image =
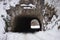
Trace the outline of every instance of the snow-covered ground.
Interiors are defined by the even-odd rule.
[[[6,0],[4,1],[0,1],[0,33],[4,33],[5,23],[6,22],[2,19],[7,17],[7,13],[6,10],[10,9],[10,6],[15,7],[16,4],[19,4],[19,0],[15,1],[17,0],[10,0],[12,1]],[[3,17],[2,18],[2,16],[3,16]]]
[[[10,9],[10,6],[12,6],[15,7],[16,4],[18,4],[19,0],[16,1],[16,0],[11,0],[11,1],[8,1],[8,0],[0,2],[0,40],[60,40],[60,29],[58,30],[58,26],[60,26],[60,21],[59,20],[60,20],[59,16],[58,18],[55,18],[54,16],[52,20],[52,23],[49,23],[47,26],[48,28],[50,28],[50,30],[47,29],[47,31],[40,31],[33,34],[31,33],[24,34],[24,33],[13,33],[13,32],[8,32],[8,33],[5,33],[4,27],[5,28],[5,23],[2,17],[1,17],[1,15],[4,15],[4,18],[6,18],[7,15],[6,11],[7,9]],[[57,12],[60,15],[59,12],[60,12],[59,9],[60,6],[56,4],[55,6],[56,6],[56,8],[59,11]],[[49,1],[45,1],[48,2],[49,4],[51,4],[51,1],[49,0]],[[6,5],[3,5],[4,3],[8,3]],[[60,2],[57,2],[60,3]],[[55,20],[54,20],[55,19]],[[53,28],[52,28],[53,27]],[[5,33],[5,34],[4,33]]]
[[[60,31],[55,31],[51,30],[47,31],[43,32],[44,31],[35,33],[34,34],[30,33],[25,34],[23,33],[15,33],[9,32],[5,34],[0,34],[0,40],[60,40]]]
[[[60,0],[45,0],[45,5],[48,1],[48,4],[52,4],[56,9],[57,11],[57,15],[59,15],[60,17]]]

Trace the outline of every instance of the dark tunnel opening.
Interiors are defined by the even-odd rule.
[[[15,21],[14,25],[15,23],[13,32],[17,32],[24,33],[34,33],[40,31],[41,31],[41,27],[42,29],[41,24],[38,18],[29,16],[19,16],[15,17],[14,23]],[[40,27],[39,29],[32,29],[30,28],[31,24],[31,22],[33,19],[37,19],[39,23]]]

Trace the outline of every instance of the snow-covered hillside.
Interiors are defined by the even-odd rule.
[[[56,7],[57,11],[57,15],[59,15],[58,18],[55,18],[54,15],[51,21],[52,22],[47,25],[48,29],[45,31],[40,31],[33,34],[31,33],[23,34],[25,33],[15,33],[11,32],[5,33],[5,29],[4,31],[5,25],[5,21],[2,19],[4,18],[8,17],[7,16],[6,10],[10,9],[10,5],[11,6],[15,7],[16,4],[19,4],[19,0],[7,0],[3,1],[0,1],[0,40],[60,40],[60,28],[58,31],[58,26],[60,26],[60,6],[59,6],[60,4],[60,0],[52,0],[54,1],[50,0],[45,0],[45,4],[47,2],[50,4],[54,5]],[[1,15],[4,15],[4,17],[1,17]],[[50,30],[49,31],[49,29],[50,29]]]
[[[10,9],[10,6],[15,7],[17,3],[18,4],[19,4],[19,0],[15,1],[17,0],[12,0],[8,1],[10,0],[6,0],[4,1],[0,1],[0,30],[1,28],[0,33],[4,32],[5,23],[3,19],[7,17],[8,16],[6,10]],[[3,17],[2,18],[2,16],[3,16]]]
[[[60,17],[60,0],[45,0],[45,5],[48,1],[48,3],[53,5],[56,9],[57,11],[57,15],[59,15]]]
[[[40,31],[34,34],[30,33],[25,34],[23,33],[15,33],[9,32],[5,34],[0,34],[0,40],[60,40],[60,31],[56,31],[50,30],[49,31],[45,31],[44,33],[44,31],[40,32]]]

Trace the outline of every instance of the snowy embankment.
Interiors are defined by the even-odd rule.
[[[4,1],[0,2],[0,40],[60,40],[60,30],[57,29],[57,28],[60,25],[60,21],[59,20],[60,20],[59,17],[57,19],[55,18],[55,21],[52,20],[52,23],[50,23],[49,25],[46,26],[50,28],[51,27],[52,29],[51,30],[48,30],[44,32],[44,31],[40,31],[33,34],[32,33],[23,34],[23,33],[12,33],[12,32],[5,33],[5,30],[4,31],[5,23],[2,17],[1,17],[1,15],[4,15],[4,18],[6,18],[7,15],[6,11],[7,9],[10,9],[10,6],[12,6],[15,7],[16,4],[18,4],[19,0],[16,1],[16,0],[9,1],[7,0],[4,2]],[[3,5],[3,3],[8,3],[6,5]],[[59,13],[59,11],[57,13]],[[53,17],[54,20],[54,17]],[[49,3],[50,3],[50,2]],[[53,27],[53,28],[52,28]],[[5,34],[4,33],[5,33]]]
[[[0,33],[4,33],[5,21],[2,19],[7,17],[7,13],[6,10],[10,9],[10,5],[11,6],[15,7],[17,5],[15,4],[19,4],[19,0],[15,1],[17,0],[12,0],[10,1],[6,0],[4,1],[0,1]],[[2,16],[3,16],[3,17],[2,18]]]
[[[1,39],[6,40],[60,40],[60,32],[58,31],[48,30],[50,31],[44,31],[46,32],[41,31],[43,32],[38,32],[34,34],[30,33],[25,34],[23,33],[15,33],[9,32],[0,36],[1,37],[0,40],[3,40]]]

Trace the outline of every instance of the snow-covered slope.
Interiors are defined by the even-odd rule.
[[[52,4],[56,9],[57,11],[57,15],[59,15],[60,17],[60,0],[45,0],[45,5],[48,1],[48,4]]]
[[[9,0],[11,1],[7,0],[3,1],[5,0],[1,1],[0,2],[0,33],[4,33],[5,32],[4,27],[5,29],[5,23],[3,19],[4,18],[8,17],[7,16],[7,14],[6,10],[10,9],[10,6],[15,7],[17,3],[18,5],[20,0],[15,1],[17,0]],[[3,14],[4,17],[2,17]]]
[[[23,33],[15,33],[9,32],[5,34],[1,35],[0,36],[0,40],[4,39],[5,40],[60,40],[60,31],[56,31],[51,30],[44,32],[42,32],[44,31],[35,33],[34,34],[30,33],[25,34]]]
[[[8,1],[10,0],[4,0],[6,1],[1,1],[0,4],[0,40],[60,40],[60,30],[57,30],[57,28],[60,24],[60,21],[57,20],[60,20],[60,17],[56,18],[53,17],[54,20],[55,18],[55,21],[52,20],[52,21],[53,22],[46,26],[50,28],[51,27],[53,29],[50,30],[48,30],[44,32],[45,31],[40,31],[36,33],[32,34],[32,33],[23,34],[25,33],[16,33],[10,32],[3,34],[5,32],[4,27],[5,27],[5,23],[2,17],[1,18],[1,14],[2,16],[3,14],[5,19],[7,15],[6,10],[10,9],[10,6],[16,7],[14,6],[19,3],[19,0],[15,1],[17,0],[12,0]],[[56,8],[58,10],[57,13],[59,16],[60,14],[59,15],[60,12],[60,5],[59,7],[60,1],[59,0],[55,0],[52,2],[52,0],[46,0],[44,1],[49,3],[49,4],[53,4]],[[56,3],[53,2],[58,2]],[[4,4],[5,2],[5,6]],[[57,25],[57,23],[58,23],[58,24]],[[53,28],[52,27],[53,25]]]
[[[0,18],[0,34],[1,34],[5,32],[4,27],[5,29],[5,23],[1,17]]]

